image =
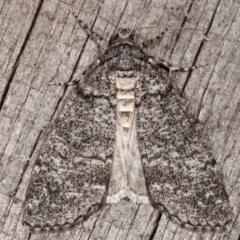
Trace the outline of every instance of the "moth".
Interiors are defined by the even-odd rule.
[[[157,61],[143,51],[142,47],[135,42],[134,35],[129,29],[120,29],[111,40],[105,53],[92,63],[78,83],[73,87],[61,111],[54,124],[48,128],[48,136],[41,149],[35,165],[29,187],[27,191],[24,213],[24,223],[33,231],[65,229],[88,217],[91,213],[107,203],[114,204],[125,198],[140,204],[150,204],[164,213],[182,226],[194,229],[218,230],[226,228],[231,222],[229,201],[222,178],[210,149],[204,143],[191,118],[187,115],[175,89],[169,78],[169,70],[189,70],[174,67],[163,61]]]

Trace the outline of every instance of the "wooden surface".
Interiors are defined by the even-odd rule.
[[[60,233],[31,234],[22,224],[22,211],[25,195],[35,158],[42,143],[42,130],[45,125],[52,122],[67,91],[65,87],[48,85],[50,81],[66,82],[80,75],[92,62],[97,56],[97,47],[79,26],[69,11],[69,6],[58,0],[1,0],[0,5],[0,82],[0,190],[0,240],[81,239],[102,239],[117,240],[129,239],[176,240],[180,239],[189,240],[201,239],[214,240],[238,240],[240,232],[240,180],[239,176],[240,164],[239,150],[240,146],[240,66],[240,19],[239,0],[232,1],[216,0],[203,1],[151,0],[113,0],[97,1],[65,0],[86,24],[108,41],[118,27],[128,27],[132,29],[143,28],[138,30],[138,41],[147,40],[158,36],[164,29],[168,29],[159,45],[146,49],[149,54],[179,66],[191,66],[195,64],[208,64],[190,73],[174,73],[175,82],[185,100],[188,111],[199,121],[204,136],[212,145],[219,167],[223,174],[232,210],[233,227],[226,233],[208,233],[187,231],[174,224],[150,206],[137,206],[127,201],[121,201],[118,205],[107,206],[100,212],[92,216],[82,225],[77,226],[73,229]]]

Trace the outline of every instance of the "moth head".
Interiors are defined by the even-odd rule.
[[[134,43],[134,39],[135,37],[134,33],[127,28],[120,28],[116,34],[112,37],[110,41],[110,45],[116,45],[120,43],[125,43],[123,42],[131,44]]]

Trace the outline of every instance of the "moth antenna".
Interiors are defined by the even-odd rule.
[[[153,39],[148,40],[141,43],[140,44],[141,47],[143,48],[153,44],[160,41],[165,33],[167,32],[168,28],[164,28],[166,29],[162,31],[158,36]],[[173,30],[181,30],[179,31],[186,30],[198,30],[204,32],[204,29],[200,28],[170,28]],[[143,29],[152,28],[158,28],[156,27],[141,27],[143,28],[139,28],[135,30],[138,31]],[[207,41],[208,41],[208,38],[206,36],[202,36],[202,40]],[[178,36],[180,34],[179,32]],[[161,34],[162,36],[159,35]]]
[[[115,28],[117,28],[117,25],[114,24],[105,18],[96,14],[97,13],[94,13],[88,10],[86,10],[82,8],[75,8],[78,10],[83,12],[92,14],[93,15],[97,16],[97,17],[102,19],[113,26]],[[72,7],[73,7],[73,5],[60,0],[58,0],[64,4],[68,5]]]
[[[181,27],[182,28],[170,28],[173,30],[182,30],[180,31],[185,30],[196,30],[204,32],[206,30],[202,28],[187,28],[189,27],[185,28]],[[153,27],[147,27],[137,28],[135,31],[135,32],[143,29],[157,28],[159,27],[155,27],[155,26]],[[165,34],[167,32],[168,28],[164,28],[166,29],[160,33],[162,34]],[[202,37],[204,41],[208,41],[208,38],[205,36]]]
[[[138,31],[143,29],[147,29],[156,28],[160,28],[158,27],[154,27],[156,26],[152,27],[144,27],[138,28],[134,31]]]
[[[206,30],[202,28],[184,28],[180,27],[182,28],[171,28],[174,30],[198,30],[203,32]],[[144,29],[158,28],[160,27],[154,27],[156,26],[152,27],[144,27],[138,28],[134,31],[138,31]],[[167,29],[169,28],[165,28],[165,30]]]

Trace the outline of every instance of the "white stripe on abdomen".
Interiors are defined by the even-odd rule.
[[[118,71],[108,77],[113,81],[115,81],[117,90],[117,104],[116,115],[117,127],[113,162],[107,199],[107,203],[115,203],[124,198],[128,198],[134,202],[143,203],[149,203],[149,199],[148,199],[144,175],[137,143],[135,99],[135,86],[139,76],[134,76],[134,73],[128,72]]]

